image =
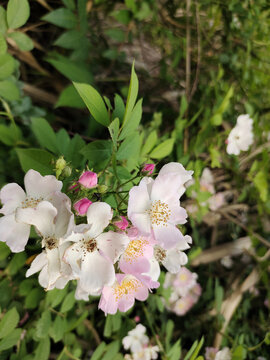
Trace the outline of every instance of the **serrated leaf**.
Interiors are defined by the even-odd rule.
[[[0,56],[0,80],[8,78],[13,72],[15,68],[15,63],[13,58],[10,54],[6,53],[1,55]]]
[[[64,313],[69,311],[74,305],[76,300],[75,297],[75,291],[73,291],[67,295],[64,300],[61,306],[60,311],[60,312]]]
[[[16,345],[20,338],[22,331],[22,329],[14,329],[7,337],[3,338],[0,342],[0,353],[4,350],[9,349]]]
[[[50,351],[50,341],[49,337],[45,337],[47,338],[42,339],[39,343],[36,349],[35,350],[35,355],[34,360],[45,360],[49,359]]]
[[[19,315],[16,309],[17,308],[13,308],[7,312],[1,320],[0,323],[0,339],[7,336],[14,330],[17,325],[19,321]]]
[[[21,32],[14,32],[9,34],[8,33],[8,37],[14,40],[21,51],[30,51],[34,48],[34,44],[31,38],[25,34]]]
[[[0,141],[4,143],[5,145],[10,146],[15,146],[18,140],[20,140],[21,136],[21,134],[20,130],[17,126],[12,123],[8,126],[6,126],[2,124],[0,124]]]
[[[73,84],[86,105],[91,114],[94,118],[96,121],[105,126],[109,126],[110,122],[110,121],[107,109],[103,100],[99,93],[92,86],[87,84],[79,83],[74,82]]]
[[[112,142],[107,140],[98,140],[88,144],[80,150],[80,153],[85,156],[85,158],[94,164],[108,160],[109,161],[111,157],[112,153]]]
[[[12,29],[16,29],[20,27],[25,24],[28,19],[30,15],[30,9],[29,5],[28,0],[10,0],[8,1],[7,12],[7,19],[8,27]]]
[[[58,143],[56,137],[56,135],[49,123],[43,118],[31,118],[31,123],[32,121],[31,127],[40,145],[45,148],[53,152],[54,153],[58,154]]]
[[[61,290],[59,289],[54,289],[47,293],[46,296],[46,302],[52,306],[53,308],[57,306],[61,303],[63,299],[66,295],[67,291],[67,287],[65,287],[65,288]]]
[[[21,252],[15,254],[12,259],[9,263],[6,270],[9,275],[14,275],[18,273],[18,272],[24,265],[27,257],[25,252]]]
[[[52,164],[52,159],[53,159],[52,155],[48,152],[44,150],[31,148],[29,149],[25,149],[17,148],[16,150],[22,169],[26,172],[31,169],[33,169],[39,172],[44,176],[53,173]]]
[[[139,151],[140,140],[140,136],[139,133],[135,133],[135,134],[128,137],[122,142],[116,154],[117,160],[124,160],[128,159],[134,155],[138,155]]]
[[[51,323],[51,314],[49,310],[45,310],[42,314],[40,319],[38,321],[36,327],[36,336],[39,338],[43,338],[47,337]]]
[[[49,333],[53,340],[56,342],[60,341],[62,339],[67,328],[67,326],[66,319],[59,316],[57,316],[54,321],[50,328]]]
[[[154,159],[159,159],[163,158],[167,156],[172,152],[174,144],[174,139],[167,139],[156,147],[150,154],[149,156]]]
[[[123,99],[117,93],[114,98],[114,105],[113,118],[119,118],[119,119],[122,124],[124,116],[125,112],[125,105]]]
[[[33,288],[26,297],[25,300],[25,308],[30,309],[34,309],[38,307],[39,303],[42,298],[44,294],[44,290],[40,288]]]
[[[68,29],[73,29],[76,27],[77,23],[77,19],[74,13],[70,10],[66,8],[59,8],[55,10],[54,10],[42,17],[42,21],[43,20],[47,21],[57,26],[62,27]]]

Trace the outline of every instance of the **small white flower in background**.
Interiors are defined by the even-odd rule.
[[[146,330],[146,328],[141,324],[137,324],[137,325],[134,329],[129,331],[127,336],[123,338],[122,343],[125,350],[131,349],[129,350],[133,353],[138,352],[143,349],[143,347],[149,343],[149,339],[147,335],[145,334]]]
[[[230,350],[228,347],[223,348],[222,350],[218,351],[215,357],[215,360],[231,360],[232,358]]]
[[[233,265],[233,261],[231,257],[229,256],[224,256],[220,261],[222,265],[226,268],[231,269]]]
[[[158,346],[149,346],[143,349],[138,352],[133,353],[133,355],[132,359],[135,360],[153,360],[158,358],[159,349]]]
[[[238,155],[240,154],[240,151],[247,151],[252,143],[253,143],[254,134],[253,133],[253,121],[249,116],[248,114],[244,115],[241,115],[237,118],[237,122],[236,126],[232,129],[226,141],[227,143],[227,153],[231,155],[231,154]]]
[[[50,175],[44,176],[40,175],[37,171],[29,170],[24,177],[25,191],[16,183],[11,183],[4,186],[0,192],[0,199],[3,205],[0,211],[4,216],[0,218],[0,239],[8,245],[12,252],[19,252],[23,251],[29,238],[31,225],[27,220],[21,221],[17,215],[18,210],[26,210],[30,208],[35,209],[36,214],[38,205],[49,198],[53,193],[62,189],[62,182],[57,180],[55,176]]]

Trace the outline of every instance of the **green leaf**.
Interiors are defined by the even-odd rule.
[[[123,128],[129,120],[130,117],[137,98],[138,92],[138,87],[139,85],[138,80],[134,67],[134,62],[132,66],[131,76],[128,94],[126,106],[126,109],[123,121]]]
[[[6,313],[0,322],[0,338],[6,337],[7,336],[14,330],[17,325],[19,321],[19,315],[15,307],[14,307]]]
[[[70,30],[61,34],[54,43],[54,45],[59,46],[66,49],[76,49],[80,46],[83,35],[82,33],[76,30]]]
[[[64,8],[59,8],[42,17],[42,21],[43,20],[47,21],[57,26],[62,27],[68,29],[73,29],[75,28],[77,24],[77,20],[75,15],[71,10]]]
[[[63,339],[64,334],[67,329],[67,324],[66,319],[59,316],[57,316],[54,321],[49,331],[50,336],[53,338],[54,342],[57,342]]]
[[[167,139],[156,147],[150,154],[149,156],[152,158],[156,159],[160,159],[165,157],[169,155],[172,152],[174,144],[174,139]]]
[[[260,170],[256,175],[253,181],[255,186],[259,192],[261,200],[264,202],[266,202],[268,198],[268,186],[267,177],[266,173],[262,170]]]
[[[9,248],[4,242],[0,242],[0,261],[1,261],[7,258],[11,252]]]
[[[8,78],[13,72],[15,68],[15,63],[13,58],[10,54],[6,53],[1,55],[0,56],[0,80]]]
[[[115,40],[120,43],[125,41],[125,33],[122,29],[114,28],[112,29],[105,30],[105,34],[114,40]]]
[[[5,9],[1,6],[0,7],[0,33],[4,35],[6,33],[7,29],[6,13]]]
[[[32,289],[26,297],[25,300],[25,308],[28,309],[33,309],[37,308],[39,304],[41,299],[42,299],[44,294],[44,290],[39,287],[40,288],[36,288]]]
[[[125,111],[125,105],[123,99],[117,93],[114,98],[114,105],[113,118],[119,118],[120,122],[122,123],[124,117]]]
[[[79,82],[87,82],[91,83],[93,81],[93,77],[92,74],[87,67],[83,64],[77,63],[71,60],[70,59],[60,55],[58,55],[54,58],[48,58],[47,61],[52,65],[62,74],[70,80],[72,81]]]
[[[185,95],[184,94],[181,98],[181,102],[180,106],[179,117],[182,119],[188,107],[188,103]]]
[[[176,360],[180,359],[181,355],[181,353],[180,340],[178,340],[173,346],[168,353],[168,358],[171,360]]]
[[[166,325],[166,335],[165,342],[167,351],[168,351],[170,344],[171,339],[172,337],[174,326],[174,324],[172,320],[168,320],[167,324]]]
[[[140,137],[139,133],[135,133],[135,134],[128,137],[122,142],[117,152],[117,160],[124,160],[128,159],[133,156],[139,154],[139,149],[138,149],[140,145]]]
[[[88,144],[80,150],[80,153],[84,155],[87,160],[94,164],[100,162],[107,160],[109,161],[111,157],[112,153],[112,142],[107,140],[98,140]]]
[[[204,337],[202,337],[199,343],[195,349],[190,359],[190,360],[194,360],[196,359],[198,354],[199,354],[199,352],[201,349],[204,343]]]
[[[110,121],[107,109],[103,100],[99,93],[90,85],[86,84],[79,83],[73,82],[74,85],[79,94],[82,98],[88,109],[96,121],[101,124],[105,126],[109,126],[110,122]]]
[[[233,96],[234,90],[233,86],[231,86],[224,98],[218,109],[216,110],[214,114],[211,118],[210,120],[211,124],[217,126],[221,124],[222,122],[222,116],[228,107],[230,102],[230,98]]]
[[[158,139],[156,130],[153,130],[148,136],[145,142],[145,143],[142,148],[141,155],[143,156],[149,153],[155,145]]]
[[[66,7],[70,9],[71,10],[75,10],[76,8],[75,0],[62,0],[62,1]]]
[[[106,351],[107,352],[103,355],[102,360],[109,360],[113,359],[116,354],[118,353],[120,346],[120,342],[117,340],[112,342],[107,346]]]
[[[60,312],[64,313],[69,311],[69,310],[73,308],[74,305],[76,300],[75,297],[75,291],[73,291],[67,295],[64,300],[61,306],[60,311]]]
[[[44,150],[31,148],[33,149],[25,149],[17,148],[16,150],[22,169],[26,172],[31,169],[33,169],[39,172],[44,176],[53,173],[52,165],[51,165],[53,157],[50,153]]]
[[[196,340],[193,344],[192,346],[186,355],[184,359],[185,360],[191,359],[190,358],[191,356],[194,352],[198,345],[198,340]]]
[[[10,146],[15,146],[18,140],[20,140],[21,136],[21,134],[20,130],[17,126],[12,123],[8,126],[1,124],[0,125],[0,141],[4,143],[5,145]]]
[[[25,34],[21,32],[14,32],[9,34],[8,33],[8,37],[14,40],[21,51],[30,51],[34,48],[34,44],[31,38]]]
[[[247,350],[241,345],[240,345],[238,346],[237,346],[235,350],[233,352],[232,356],[232,360],[242,360],[246,359],[247,354]]]
[[[7,50],[7,44],[4,36],[0,33],[0,55],[5,54]],[[1,22],[1,18],[0,20]]]
[[[114,145],[116,149],[117,147],[117,142],[119,131],[119,119],[117,118],[113,120],[111,124],[110,124],[108,128]]]
[[[270,345],[270,332],[267,332],[265,336],[264,341],[266,345]]]
[[[19,100],[20,96],[20,93],[18,88],[12,81],[8,80],[2,80],[4,81],[0,81],[0,97],[2,97],[6,100],[11,101]]]
[[[70,85],[64,89],[61,93],[55,105],[55,108],[61,107],[61,106],[77,108],[83,108],[86,106],[73,85]]]
[[[12,259],[9,263],[6,270],[7,270],[7,273],[12,276],[13,275],[17,274],[18,272],[24,265],[27,257],[25,252],[21,252],[15,254]]]
[[[101,342],[95,350],[91,357],[91,360],[98,360],[102,359],[102,354],[103,356],[106,347],[106,343],[105,342]]]
[[[35,350],[35,355],[34,360],[45,360],[49,359],[50,353],[50,341],[49,337],[45,337],[47,338],[42,339],[39,343],[36,349]]]
[[[51,314],[49,310],[45,310],[42,314],[40,319],[38,321],[36,327],[36,336],[39,338],[43,338],[47,337],[51,323]]]
[[[70,142],[69,146],[65,154],[66,159],[69,161],[76,167],[80,166],[83,159],[83,157],[80,151],[85,145],[85,143],[82,139],[77,133],[72,139]]]
[[[10,0],[8,1],[7,10],[7,19],[8,27],[12,29],[16,29],[20,27],[25,24],[28,19],[30,15],[30,9],[29,5],[28,0]]]
[[[56,135],[49,123],[43,118],[31,118],[31,123],[32,121],[31,127],[40,145],[45,148],[53,152],[54,153],[58,154],[58,143],[56,137]]]
[[[126,121],[122,131],[119,137],[120,140],[122,140],[133,133],[137,128],[138,127],[142,117],[142,99],[140,99],[136,104],[131,113],[129,117]]]
[[[54,289],[50,291],[46,294],[46,302],[52,306],[53,308],[57,306],[61,303],[63,299],[66,295],[67,291],[67,286],[66,288],[61,290],[59,289]]]
[[[3,338],[0,342],[0,353],[4,350],[9,349],[16,345],[18,342],[20,338],[22,331],[22,329],[14,329],[7,337]]]

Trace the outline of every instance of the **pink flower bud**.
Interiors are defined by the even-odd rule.
[[[89,199],[85,198],[82,199],[78,201],[74,204],[74,208],[78,215],[84,216],[86,214],[89,207],[92,203]]]
[[[89,171],[85,171],[80,177],[78,181],[78,183],[82,185],[87,188],[92,188],[96,186],[97,184],[97,174],[93,172]]]
[[[137,323],[141,322],[140,321],[140,315],[139,317],[138,315],[134,317],[134,321]]]
[[[225,144],[228,144],[229,142],[227,138],[225,141]]]
[[[142,169],[142,173],[143,172],[147,173],[147,175],[151,175],[153,172],[155,168],[155,164],[145,164],[144,168]]]
[[[119,229],[124,230],[129,226],[129,224],[125,217],[123,216],[121,216],[121,219],[123,220],[114,223],[114,225],[118,227]]]

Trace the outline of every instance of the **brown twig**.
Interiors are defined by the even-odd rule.
[[[225,212],[220,209],[218,212],[220,213],[226,218],[240,227],[248,233],[250,233],[261,242],[261,243],[270,248],[270,242],[268,241],[260,235],[255,232],[254,232],[250,230],[243,224]]]
[[[99,336],[97,331],[96,330],[93,326],[93,325],[90,320],[86,319],[84,320],[84,324],[87,328],[92,334],[98,346],[101,342],[101,340]]]
[[[191,36],[190,23],[190,14],[191,0],[186,0],[186,74],[185,89],[187,102],[189,103],[190,93],[190,85],[191,69],[190,58],[191,58],[190,54],[191,50],[190,45]],[[184,133],[184,153],[187,153],[188,148],[189,136],[189,131],[187,127],[186,126]],[[186,118],[188,115],[188,108],[186,112]]]

